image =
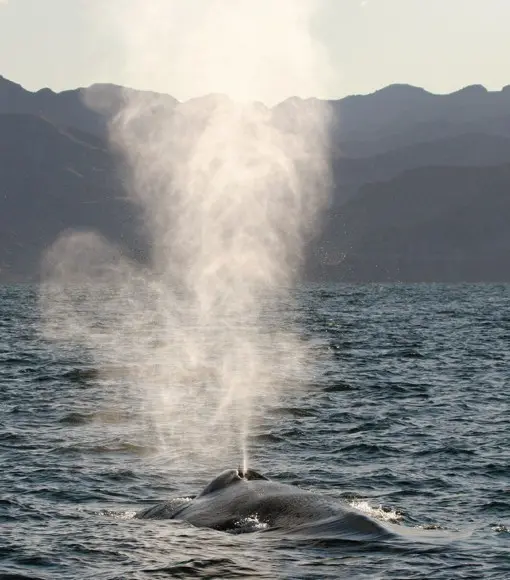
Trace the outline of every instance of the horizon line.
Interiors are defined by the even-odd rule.
[[[342,97],[324,97],[310,96],[306,97],[295,95],[290,95],[279,101],[274,106],[292,99],[296,99],[304,101],[316,100],[321,101],[340,101],[356,97],[371,96],[389,89],[402,88],[411,89],[418,92],[440,97],[453,95],[471,89],[481,90],[485,93],[502,93],[510,90],[510,84],[504,85],[499,89],[491,90],[481,83],[475,84],[465,85],[455,90],[448,92],[432,92],[420,86],[402,82],[395,82],[366,93],[354,93],[346,95]],[[110,82],[96,82],[86,86],[80,86],[57,91],[47,86],[34,90],[27,89],[24,85],[8,78],[0,73],[0,79],[20,87],[25,91],[34,94],[47,91],[51,92],[56,95],[75,91],[86,91],[95,87],[112,87],[118,89],[143,93],[151,93],[155,95],[170,97],[180,104],[188,102],[192,100],[215,96],[220,97],[225,97],[233,101],[236,101],[226,93],[218,92],[211,92],[181,100],[177,98],[170,93],[167,93],[145,88],[137,88]],[[253,103],[260,103],[263,102],[254,98]]]

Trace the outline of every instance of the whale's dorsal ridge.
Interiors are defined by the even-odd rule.
[[[251,468],[244,471],[240,468],[238,469],[228,469],[223,472],[206,486],[202,492],[200,493],[198,497],[202,497],[222,489],[224,489],[232,485],[241,481],[262,480],[269,480],[264,476]]]
[[[209,494],[229,486],[242,480],[237,469],[228,469],[222,473],[207,485],[204,489],[197,497],[202,497]]]

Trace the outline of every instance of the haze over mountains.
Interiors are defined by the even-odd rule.
[[[332,102],[332,139],[331,154],[334,182],[331,204],[322,233],[309,246],[306,272],[309,279],[342,281],[510,281],[510,86],[492,93],[480,86],[467,87],[450,95],[435,95],[410,85],[392,85],[369,95],[356,95]],[[37,280],[41,253],[65,228],[95,229],[142,260],[148,250],[138,209],[127,201],[114,153],[109,149],[106,136],[108,122],[122,106],[125,89],[112,85],[97,85],[86,91],[79,89],[56,93],[46,89],[33,93],[0,76],[0,281]],[[271,109],[276,123],[292,128],[316,101],[291,98]],[[183,103],[161,94],[158,106],[177,110],[191,106],[206,109],[223,96],[208,96]],[[94,108],[86,106],[92,97]]]

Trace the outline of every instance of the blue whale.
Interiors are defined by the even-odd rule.
[[[174,519],[184,521],[196,526],[237,533],[257,530],[272,531],[280,530],[297,535],[316,536],[332,536],[352,540],[365,541],[383,540],[395,535],[391,526],[378,521],[343,502],[329,498],[289,485],[272,481],[254,470],[229,469],[210,482],[200,494],[194,498],[171,500],[148,508],[138,513],[135,517],[142,519]]]

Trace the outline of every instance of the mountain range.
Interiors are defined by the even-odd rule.
[[[329,102],[331,113],[331,162],[334,188],[322,231],[307,248],[306,275],[308,279],[335,281],[510,281],[510,230],[506,223],[510,217],[510,86],[491,92],[480,86],[470,86],[449,95],[436,95],[409,85],[392,85],[368,95],[356,95]],[[0,282],[37,280],[42,252],[65,229],[93,229],[125,247],[125,251],[143,260],[149,250],[138,208],[128,201],[118,168],[119,161],[107,143],[107,130],[110,120],[122,108],[127,89],[110,84],[56,93],[47,88],[33,93],[0,76]],[[316,100],[292,98],[271,108],[274,123],[293,128],[316,104]],[[175,110],[191,106],[207,111],[212,99],[228,97],[208,96],[181,103],[169,95],[157,95],[158,106]],[[141,97],[155,95],[128,89]]]

